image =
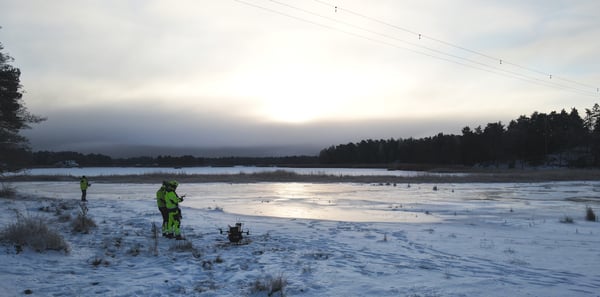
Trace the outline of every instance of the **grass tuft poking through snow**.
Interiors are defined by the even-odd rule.
[[[43,218],[37,217],[19,217],[16,223],[8,225],[2,233],[2,239],[14,244],[17,252],[21,252],[26,245],[38,252],[42,252],[46,250],[65,251],[65,253],[69,253],[69,246],[62,236],[57,232],[48,228],[47,223]]]
[[[149,250],[150,253],[155,256],[158,256],[159,252],[158,251],[159,229],[159,227],[153,221],[152,225],[151,234],[151,242]]]
[[[170,251],[181,252],[189,252],[193,255],[192,256],[196,258],[200,258],[201,257],[201,253],[199,249],[198,249],[193,245],[191,241],[185,240],[178,240],[171,244],[171,245],[169,249]]]
[[[586,208],[586,220],[589,221],[596,221],[597,219],[597,217],[594,212],[592,208],[588,206]]]
[[[568,216],[565,216],[559,220],[561,221],[559,222],[569,224],[575,223],[574,222],[573,218],[572,218]]]
[[[253,284],[251,289],[251,293],[254,294],[266,292],[268,296],[276,296],[285,297],[285,288],[287,284],[287,280],[286,280],[281,273],[280,275],[274,278],[270,276],[262,279],[257,279]]]
[[[88,234],[91,231],[89,230],[96,227],[96,224],[92,218],[88,217],[88,209],[86,205],[82,203],[81,205],[80,203],[80,211],[76,219],[72,221],[72,225],[73,231],[80,233]]]
[[[0,192],[0,197],[7,198],[14,198],[16,195],[16,191],[14,187],[10,185],[5,183],[1,183]]]

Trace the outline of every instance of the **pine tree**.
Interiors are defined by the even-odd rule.
[[[0,173],[19,169],[25,165],[27,158],[30,154],[28,140],[18,133],[22,130],[30,128],[29,124],[43,121],[44,119],[38,116],[33,115],[28,112],[22,100],[22,87],[20,83],[20,70],[10,64],[14,59],[7,54],[3,53],[4,46],[0,42]]]

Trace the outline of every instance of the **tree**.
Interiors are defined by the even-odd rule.
[[[505,132],[504,125],[500,122],[497,123],[488,123],[484,130],[483,134],[484,144],[484,151],[487,155],[487,159],[494,162],[497,168],[500,162],[504,160],[504,134]]]
[[[28,112],[22,101],[22,87],[20,83],[20,70],[10,64],[14,59],[7,54],[3,53],[4,46],[0,42],[0,173],[8,171],[13,171],[21,168],[25,165],[30,153],[29,144],[27,139],[18,133],[22,130],[30,128],[29,124],[43,121],[44,119],[38,116],[33,115]]]

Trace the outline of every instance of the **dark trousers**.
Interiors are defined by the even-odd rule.
[[[168,209],[165,207],[159,207],[159,210],[162,216],[163,221],[162,224],[162,233],[166,233],[166,232],[168,225]]]
[[[86,192],[88,191],[84,190],[80,190],[82,191],[81,201],[86,201]]]

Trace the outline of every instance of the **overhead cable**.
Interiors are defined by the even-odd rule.
[[[589,96],[597,96],[600,91],[598,88],[593,92],[589,90],[562,84],[556,82],[557,79],[586,87],[593,88],[589,85],[553,76],[544,72],[529,68],[497,58],[463,47],[438,39],[427,36],[420,33],[369,17],[340,7],[332,5],[320,0],[313,0],[321,4],[329,6],[337,11],[344,11],[356,16],[394,28],[408,33],[417,35],[419,39],[424,38],[458,49],[499,62],[500,65],[507,64],[512,66],[548,77],[550,79],[543,79],[498,67],[498,65],[491,65],[477,61],[412,42],[400,39],[391,35],[375,31],[346,22],[308,10],[300,7],[274,0],[265,0],[277,5],[286,7],[302,13],[307,14],[357,30],[384,38],[384,40],[342,29],[336,27],[271,8],[241,0],[233,0],[240,3],[307,23],[325,28],[363,39],[419,54],[457,64],[466,67],[488,72],[507,77],[514,78],[528,82],[548,87],[570,91]],[[392,42],[400,42],[418,48],[426,50],[427,52],[401,46]],[[552,77],[556,80],[551,81]],[[437,55],[443,55],[443,57]]]
[[[335,9],[335,11],[346,12],[349,14],[380,24],[418,36],[421,39],[426,38],[435,42],[483,57],[490,59],[501,64],[507,64],[530,72],[539,74],[549,78],[557,79],[598,90],[596,86],[591,85],[571,80],[550,74],[550,73],[517,64],[501,58],[491,56],[487,54],[458,45],[427,35],[396,25],[371,17],[365,15],[342,7],[338,5],[331,4],[321,0],[312,0],[321,4]]]

